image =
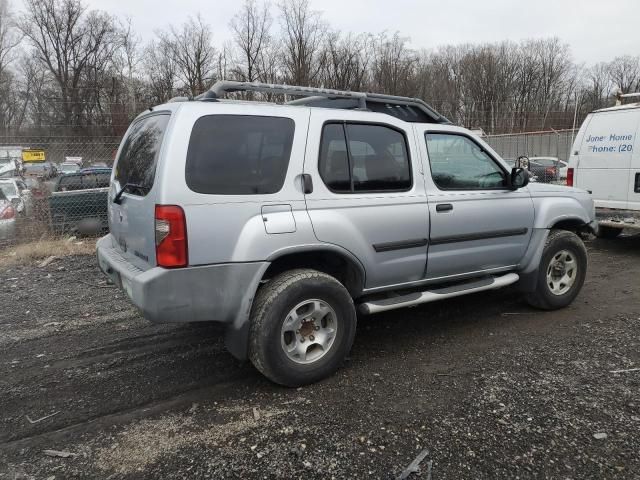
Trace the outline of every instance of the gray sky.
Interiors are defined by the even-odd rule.
[[[576,61],[590,64],[600,61],[607,61],[621,54],[640,55],[640,0],[362,0],[310,0],[314,10],[321,11],[332,27],[345,31],[364,32],[398,31],[404,36],[410,37],[413,48],[432,48],[442,44],[476,43],[539,37],[557,36],[570,45]],[[199,12],[212,27],[216,45],[229,39],[229,23],[242,1],[198,0],[159,1],[155,0],[84,0],[93,8],[98,8],[120,16],[129,16],[140,36],[145,40],[151,39],[156,28],[180,24],[189,16]]]

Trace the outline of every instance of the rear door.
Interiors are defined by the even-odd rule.
[[[134,264],[143,269],[155,264],[155,248],[154,225],[156,189],[154,189],[157,163],[159,158],[164,136],[170,117],[169,112],[157,112],[135,120],[129,128],[120,148],[114,168],[112,185],[109,194],[109,228],[114,240],[123,255]],[[115,195],[124,188],[119,205],[113,202]]]
[[[574,185],[591,192],[597,207],[620,209],[626,209],[628,204],[629,188],[633,181],[630,171],[633,149],[633,144],[638,127],[639,115],[640,110],[616,110],[593,113],[587,125],[578,152],[577,168]]]
[[[425,273],[429,219],[420,164],[412,129],[406,129],[406,123],[385,115],[380,115],[380,120],[374,123],[370,113],[340,111],[338,119],[335,110],[312,109],[304,170],[313,178],[313,192],[306,194],[305,201],[317,240],[337,245],[351,252],[362,262],[366,272],[366,288],[370,289],[422,280]]]

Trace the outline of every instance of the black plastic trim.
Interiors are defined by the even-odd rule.
[[[414,239],[401,241],[381,243],[372,245],[376,252],[385,252],[404,249],[414,248],[426,246],[428,244],[428,240],[425,238],[421,239]]]
[[[523,228],[519,229],[515,229],[494,231],[474,234],[466,234],[447,237],[432,238],[430,241],[430,245],[440,245],[445,244],[480,240],[505,237],[514,236],[518,236],[527,234],[529,230],[528,228]]]

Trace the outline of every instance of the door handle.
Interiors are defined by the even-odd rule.
[[[303,193],[305,194],[309,194],[313,192],[313,183],[311,175],[307,174],[302,174]]]
[[[453,205],[449,203],[445,204],[437,204],[436,207],[436,211],[439,212],[445,212],[453,210]]]

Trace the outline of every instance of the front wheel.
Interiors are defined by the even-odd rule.
[[[333,277],[318,271],[307,269],[296,269],[279,274],[262,287],[256,296],[251,314],[250,343],[250,359],[258,370],[275,383],[292,387],[312,383],[332,374],[340,367],[351,349],[356,329],[356,313],[352,298],[344,286]]]
[[[535,292],[528,295],[527,300],[530,305],[546,310],[552,310],[562,308],[570,304],[580,292],[586,276],[587,266],[587,254],[586,249],[582,241],[575,233],[561,230],[552,230],[547,238],[538,271],[538,278]]]

